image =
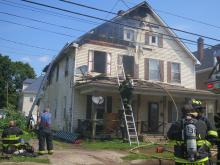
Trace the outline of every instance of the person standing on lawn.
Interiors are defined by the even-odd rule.
[[[53,137],[51,127],[51,113],[49,112],[49,108],[45,108],[45,110],[40,115],[39,120],[38,118],[39,130],[39,136],[38,134],[39,142],[39,154],[44,154],[46,153],[45,148],[45,140],[47,144],[48,155],[49,154],[53,154]]]

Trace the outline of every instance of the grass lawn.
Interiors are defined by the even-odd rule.
[[[18,156],[14,156],[12,157],[8,160],[3,159],[1,160],[0,158],[0,163],[3,162],[29,162],[42,163],[49,164],[50,162],[48,158],[34,157],[28,157]]]
[[[144,146],[139,149],[134,150],[134,152],[129,152],[129,150],[137,146],[135,145],[131,146],[127,143],[122,143],[121,140],[103,141],[98,141],[98,140],[94,142],[92,141],[83,141],[80,145],[84,148],[93,149],[98,150],[96,149],[100,149],[119,150],[128,151],[128,155],[127,155],[121,158],[124,160],[128,160],[145,159],[150,159],[159,158],[172,159],[173,157],[173,153],[165,151],[165,152],[160,153],[156,153],[156,149],[154,149],[158,146],[162,146],[160,145],[151,143],[140,143],[140,146]],[[166,149],[168,147],[172,148],[173,146],[173,142],[170,142],[170,143],[163,145]]]

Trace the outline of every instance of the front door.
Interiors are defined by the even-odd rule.
[[[158,132],[159,118],[159,104],[156,102],[152,102],[150,103],[149,104],[148,119],[148,131],[154,133]]]

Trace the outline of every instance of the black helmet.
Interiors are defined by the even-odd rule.
[[[195,111],[194,110],[194,109],[191,104],[186,104],[182,107],[181,111],[182,109],[182,114],[184,115],[188,114]]]

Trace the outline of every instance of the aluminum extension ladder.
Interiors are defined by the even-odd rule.
[[[139,141],[137,133],[136,126],[133,114],[132,106],[130,104],[129,108],[125,108],[124,104],[123,99],[120,94],[121,108],[122,106],[122,108],[125,121],[126,129],[127,130],[128,140],[130,145],[135,144],[137,144],[139,147]],[[122,82],[127,79],[125,75],[123,63],[120,65],[121,64],[117,64],[116,73],[117,71],[117,79],[118,85],[120,88],[121,82]],[[119,74],[119,69],[122,72],[120,73]]]
[[[44,89],[46,84],[47,84],[48,80],[48,76],[50,72],[52,65],[53,61],[53,59],[51,63],[50,63],[46,73],[45,74],[44,76],[43,74],[43,78],[42,80],[39,88],[35,99],[32,105],[27,118],[28,123],[29,125],[29,122],[32,116],[33,110],[34,112],[35,104],[36,106],[39,101],[41,97],[43,90]]]

